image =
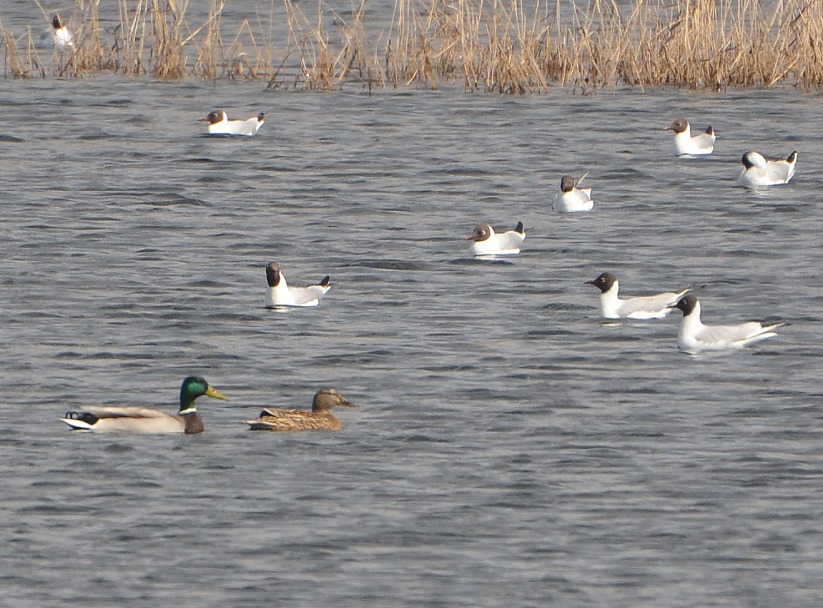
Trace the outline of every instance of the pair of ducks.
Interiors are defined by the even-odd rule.
[[[775,330],[786,324],[782,322],[768,324],[758,321],[751,321],[734,325],[704,325],[701,320],[701,306],[697,297],[690,294],[691,287],[675,292],[667,292],[646,296],[641,296],[624,299],[618,298],[619,282],[613,274],[605,272],[593,280],[584,282],[600,289],[600,315],[606,319],[624,319],[643,320],[664,318],[675,308],[683,312],[683,318],[678,337],[678,347],[683,351],[694,354],[702,351],[718,351],[742,348],[776,335]]]
[[[204,426],[194,401],[201,395],[223,400],[228,398],[207,383],[202,377],[190,376],[185,378],[181,386],[179,412],[174,415],[153,408],[137,407],[117,407],[111,406],[89,407],[79,411],[68,411],[62,420],[74,430],[101,432],[163,433],[176,433],[195,434],[203,432]],[[245,421],[252,430],[263,430],[281,432],[312,430],[340,430],[340,421],[328,411],[335,406],[359,407],[347,400],[335,388],[323,388],[315,394],[311,411],[288,409],[264,408],[257,419]]]
[[[770,159],[755,151],[748,151],[742,157],[743,169],[738,178],[738,185],[754,188],[765,186],[783,185],[788,183],[794,175],[797,155],[795,150],[785,158]],[[705,132],[692,136],[689,121],[683,118],[677,118],[666,130],[674,131],[674,150],[676,155],[699,156],[712,154],[716,136],[713,129],[710,125]]]

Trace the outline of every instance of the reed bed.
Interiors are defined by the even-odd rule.
[[[769,4],[756,0],[642,0],[620,5],[613,0],[593,0],[581,5],[572,0],[396,0],[392,18],[376,25],[367,10],[367,0],[342,14],[322,0],[310,5],[292,0],[271,0],[264,14],[254,13],[227,35],[223,17],[230,0],[211,0],[206,17],[190,18],[189,0],[117,0],[115,14],[102,17],[96,0],[76,0],[63,17],[75,34],[75,49],[59,54],[40,43],[36,32],[12,33],[0,22],[5,77],[81,76],[102,71],[175,80],[190,77],[206,79],[248,79],[265,81],[268,87],[291,87],[326,90],[346,86],[387,87],[460,85],[467,90],[517,94],[545,92],[550,86],[570,87],[585,93],[622,87],[670,86],[719,90],[729,87],[771,87],[779,84],[807,88],[823,85],[823,4],[815,0],[786,0]],[[34,0],[48,23],[52,17]]]

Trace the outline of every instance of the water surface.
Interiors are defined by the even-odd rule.
[[[14,606],[481,606],[812,606],[819,598],[821,583],[820,312],[821,308],[820,95],[785,90],[698,95],[666,90],[580,97],[558,89],[546,96],[510,97],[416,90],[367,93],[354,87],[330,94],[262,90],[261,84],[162,83],[103,76],[76,80],[4,81],[0,98],[3,196],[0,337],[4,389],[0,449],[4,474],[0,598]],[[675,348],[679,318],[603,326],[597,316],[597,291],[582,283],[606,270],[616,273],[626,294],[696,285],[707,323],[778,317],[792,322],[776,338],[744,352],[695,360]],[[188,373],[200,373],[232,400],[199,402],[208,429],[197,437],[137,437],[72,433],[57,419],[67,410],[94,403],[154,405],[174,410],[180,382]],[[362,408],[341,411],[342,432],[284,435],[248,432],[242,422],[264,406],[307,407],[316,388],[333,385]],[[332,288],[319,308],[276,313],[264,309],[265,263],[277,259],[291,284],[309,283],[331,274]],[[743,151],[780,155],[799,150],[798,171],[790,186],[759,195],[734,186]],[[512,228],[520,219],[528,232],[521,256],[498,263],[472,261],[465,238],[480,221]],[[718,131],[716,153],[707,159],[676,160],[665,127],[679,114]],[[242,118],[265,110],[268,121],[255,138],[206,138],[196,118],[219,106]],[[587,172],[596,205],[592,213],[563,217],[550,209],[561,175]]]

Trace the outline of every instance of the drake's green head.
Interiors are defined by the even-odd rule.
[[[180,395],[180,407],[179,414],[195,413],[196,408],[194,403],[195,399],[203,395],[223,400],[229,399],[209,385],[207,381],[201,377],[189,376],[182,383]]]

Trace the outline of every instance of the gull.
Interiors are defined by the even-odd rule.
[[[787,184],[794,175],[797,156],[797,152],[793,151],[786,159],[767,159],[761,154],[752,150],[743,155],[742,160],[744,167],[738,179],[738,185],[754,187],[780,185]]]
[[[273,261],[266,266],[266,273],[268,288],[266,293],[265,304],[266,308],[292,307],[296,306],[301,307],[317,306],[325,294],[330,288],[330,277],[326,276],[317,284],[301,287],[290,287],[287,283],[279,264]]]
[[[640,296],[623,299],[618,298],[619,283],[616,277],[608,272],[603,272],[596,279],[584,282],[599,288],[601,292],[599,301],[600,315],[606,319],[633,319],[640,320],[665,318],[671,311],[673,306],[684,295],[691,290],[686,288],[678,292],[666,292],[645,296]]]
[[[698,298],[693,295],[687,295],[671,306],[684,312],[678,338],[678,346],[681,350],[692,353],[709,350],[721,350],[738,349],[772,337],[776,335],[775,330],[787,323],[783,322],[768,324],[757,321],[751,321],[735,325],[705,325],[700,321],[701,307]]]
[[[255,117],[251,117],[245,120],[229,119],[225,111],[218,110],[209,113],[206,117],[197,120],[202,121],[209,122],[208,129],[208,133],[212,135],[240,135],[251,136],[255,134],[264,123],[264,113],[260,113]]]
[[[555,211],[564,212],[579,212],[590,211],[593,207],[593,202],[591,198],[591,188],[577,188],[573,177],[569,175],[564,175],[561,180],[561,191],[554,196],[553,203],[553,207]],[[582,181],[582,177],[578,182]]]
[[[675,133],[674,140],[674,150],[677,155],[688,155],[692,156],[707,155],[712,154],[714,144],[716,137],[712,127],[708,126],[705,132],[691,137],[691,131],[689,122],[683,118],[677,118],[666,130],[670,130]]]
[[[465,238],[473,241],[470,247],[471,254],[477,256],[513,255],[519,253],[525,236],[525,230],[522,222],[518,222],[517,226],[512,230],[496,234],[490,224],[481,224],[475,227],[472,234]]]

